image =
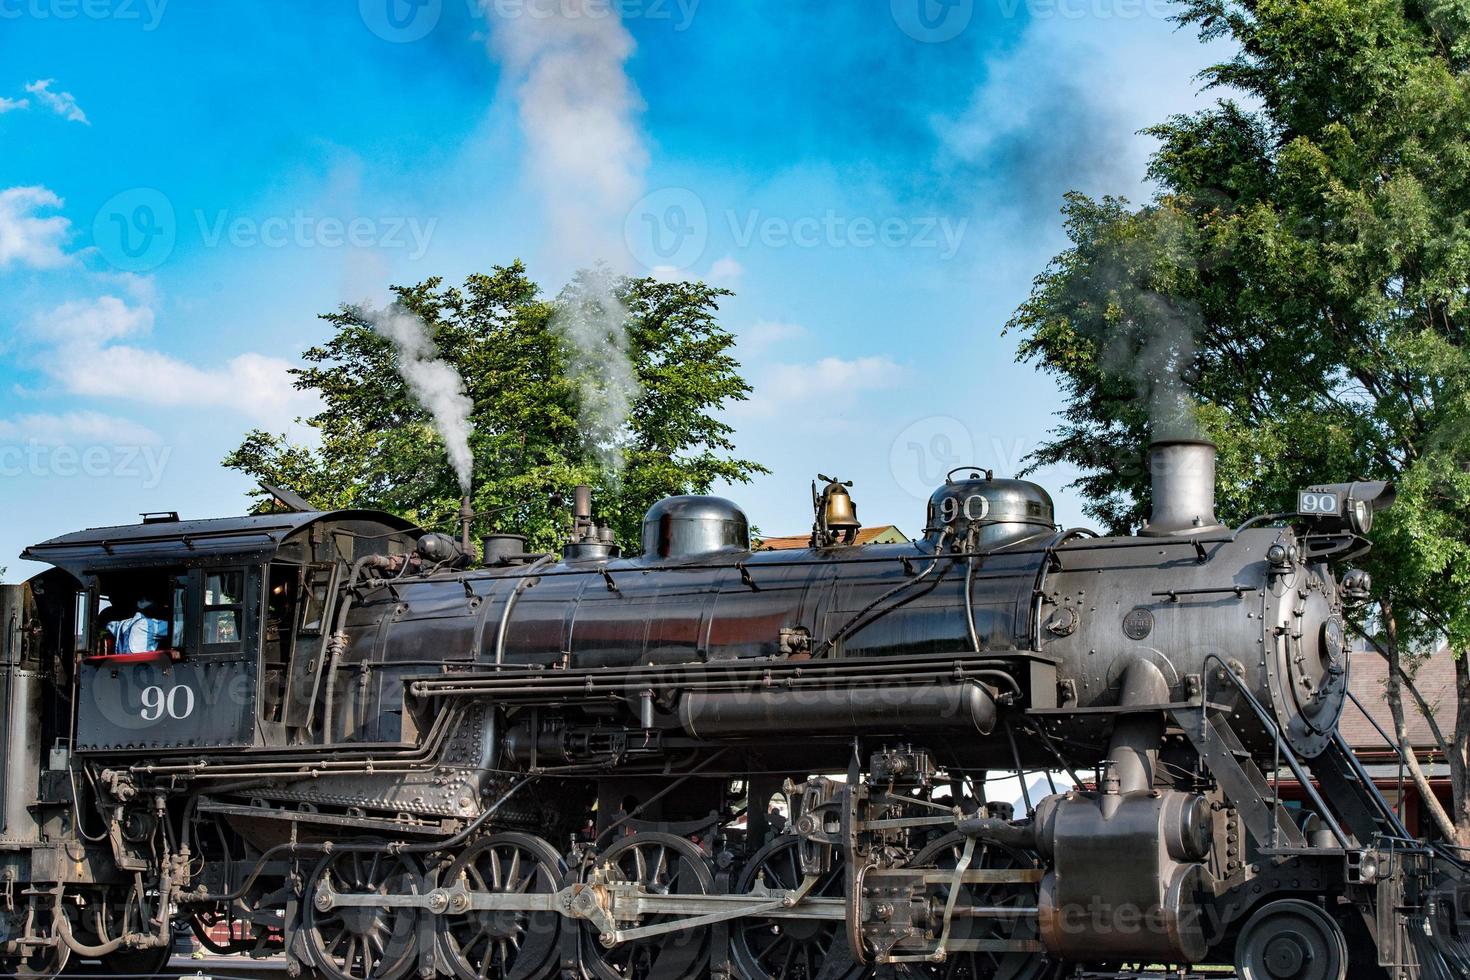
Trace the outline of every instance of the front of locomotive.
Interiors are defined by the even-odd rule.
[[[1152,957],[1175,962],[1200,962],[1222,939],[1205,926],[1212,892],[1247,875],[1251,859],[1241,829],[1257,850],[1306,839],[1265,800],[1271,793],[1261,773],[1285,765],[1288,758],[1315,759],[1331,746],[1348,694],[1350,647],[1346,637],[1346,605],[1368,599],[1368,576],[1343,564],[1365,551],[1373,514],[1393,501],[1392,486],[1379,483],[1332,484],[1302,491],[1296,512],[1261,516],[1233,529],[1215,519],[1215,447],[1206,441],[1158,441],[1149,448],[1152,515],[1136,536],[1074,537],[1056,544],[1037,595],[1037,646],[1058,664],[1058,708],[1040,713],[1047,734],[1070,749],[1073,764],[1099,767],[1097,792],[1059,794],[1037,806],[1036,840],[1049,869],[1041,885],[1041,933],[1048,950],[1063,959]],[[1159,928],[1136,933],[1076,922],[1098,895],[1115,906],[1144,909]],[[1203,793],[1194,773],[1207,772],[1217,789]]]
[[[1369,575],[1344,564],[1365,551],[1374,513],[1393,502],[1390,483],[1355,483],[1313,487],[1300,493],[1297,512],[1260,516],[1233,530],[1215,519],[1215,446],[1204,441],[1156,441],[1149,450],[1153,512],[1137,536],[1071,540],[1056,547],[1053,569],[1040,591],[1037,632],[1040,648],[1058,659],[1062,704],[1087,709],[1208,702],[1230,704],[1242,722],[1239,733],[1248,749],[1269,753],[1274,747],[1274,727],[1296,755],[1313,759],[1330,743],[1348,695],[1349,644],[1344,607],[1368,599]]]

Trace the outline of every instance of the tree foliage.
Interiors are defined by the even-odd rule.
[[[550,495],[580,482],[594,485],[598,516],[610,522],[624,545],[637,545],[639,519],[651,503],[668,494],[708,491],[715,481],[743,482],[763,468],[733,455],[732,431],[716,413],[751,392],[732,353],[733,338],[716,320],[719,300],[729,292],[697,283],[615,279],[611,304],[601,290],[605,272],[580,273],[555,299],[545,299],[520,262],[468,278],[462,287],[446,286],[437,278],[394,290],[399,305],[424,321],[441,358],[457,368],[472,404],[473,506],[480,516],[475,533],[525,533],[536,548],[554,548],[566,530],[565,509],[550,506]],[[319,434],[319,445],[309,447],[263,431],[251,431],[225,464],[301,494],[319,506],[379,508],[429,526],[452,529],[461,493],[429,414],[414,398],[397,371],[395,349],[360,308],[345,306],[323,317],[335,330],[330,340],[303,353],[308,366],[295,371],[297,388],[318,394],[324,409],[306,422]],[[569,366],[590,352],[574,349],[555,319],[599,301],[618,311],[620,337],[602,336],[610,358],[624,348],[637,384],[627,420],[611,430],[586,425],[582,402],[593,395]]]
[[[1397,624],[1392,641],[1423,652],[1447,641],[1460,660],[1459,729],[1450,751],[1461,836],[1470,835],[1470,675],[1463,656],[1470,645],[1470,353],[1466,344],[1470,272],[1470,5],[1462,0],[1183,0],[1178,19],[1208,39],[1228,38],[1238,53],[1203,74],[1223,96],[1211,109],[1167,120],[1149,131],[1161,141],[1150,170],[1159,192],[1146,206],[1069,195],[1064,210],[1071,246],[1051,262],[1007,327],[1019,337],[1020,355],[1056,375],[1068,398],[1060,424],[1033,461],[1079,463],[1092,514],[1116,532],[1137,526],[1149,503],[1141,452],[1151,431],[1195,425],[1220,445],[1220,513],[1225,521],[1294,508],[1294,491],[1313,482],[1375,477],[1397,481],[1398,503],[1381,516],[1369,565],[1390,616],[1377,616],[1373,628]]]

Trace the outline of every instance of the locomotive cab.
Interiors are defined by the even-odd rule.
[[[51,563],[64,572],[71,599],[57,605],[48,633],[55,637],[55,654],[75,667],[77,688],[76,751],[84,753],[242,749],[311,741],[312,703],[321,696],[320,666],[344,565],[369,554],[401,554],[412,549],[417,534],[400,518],[363,512],[297,513],[209,521],[147,520],[142,524],[75,532],[31,547],[23,557]]]

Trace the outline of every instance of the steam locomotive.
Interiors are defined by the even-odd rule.
[[[283,956],[290,971],[334,980],[602,978],[606,980],[921,978],[1036,980],[1128,964],[1232,963],[1249,980],[1470,976],[1470,876],[1455,849],[1414,839],[1338,733],[1352,655],[1343,610],[1371,593],[1367,575],[1347,567],[1393,490],[1387,483],[1324,484],[1301,493],[1299,510],[1225,528],[1214,518],[1214,448],[1205,442],[1156,442],[1150,449],[1153,515],[1136,537],[1059,529],[1043,488],[969,467],[951,473],[931,497],[921,540],[861,547],[848,486],[822,477],[808,550],[752,551],[746,515],[726,499],[669,497],[646,514],[639,556],[624,558],[579,488],[562,552],[530,555],[514,536],[456,540],[383,513],[298,511],[190,522],[171,514],[57,537],[24,552],[53,569],[2,592],[4,757],[0,802],[0,970],[31,978],[74,968],[146,973],[162,968],[178,921],[214,951]],[[1019,775],[1023,801],[996,800],[996,781]],[[1307,802],[1283,800],[1282,780],[1296,782]]]

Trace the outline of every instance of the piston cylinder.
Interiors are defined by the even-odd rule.
[[[1211,810],[1200,796],[1175,791],[1146,791],[1129,793],[1071,794],[1049,797],[1037,808],[1038,848],[1052,866],[1041,883],[1040,928],[1043,943],[1057,958],[1082,960],[1113,959],[1193,963],[1205,956],[1206,943],[1200,898],[1207,876],[1202,862],[1211,845]]]

